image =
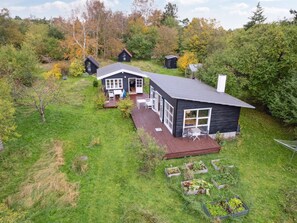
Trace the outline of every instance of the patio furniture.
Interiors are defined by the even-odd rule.
[[[122,90],[114,90],[114,94],[115,98],[116,96],[121,97],[123,93]]]
[[[148,108],[152,108],[153,104],[153,100],[150,98],[146,98],[148,99],[144,99],[146,100],[145,107]]]
[[[200,140],[199,137],[200,135],[201,137],[201,130],[199,128],[195,127],[196,128],[191,128],[190,131],[189,135],[190,133],[190,138],[194,139],[192,140],[195,141],[196,139]]]
[[[146,103],[146,99],[137,99],[136,104],[137,104],[137,108],[140,109],[141,105],[141,104],[145,104]]]
[[[114,93],[112,92],[108,92],[109,99],[114,99]]]

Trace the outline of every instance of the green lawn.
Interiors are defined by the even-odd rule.
[[[284,222],[289,219],[289,215],[283,211],[284,197],[282,191],[297,186],[297,156],[289,163],[290,158],[292,153],[274,142],[273,138],[289,138],[293,136],[283,125],[267,115],[255,110],[243,109],[240,120],[243,134],[236,140],[228,143],[219,154],[206,155],[199,157],[171,160],[164,160],[153,175],[149,177],[139,176],[138,148],[134,145],[137,140],[135,129],[132,120],[123,118],[117,109],[99,110],[94,109],[94,101],[98,90],[92,87],[92,77],[86,78],[70,78],[62,83],[66,102],[50,106],[46,112],[47,121],[46,125],[41,123],[37,114],[25,108],[18,108],[17,117],[18,132],[21,137],[8,143],[5,151],[0,154],[0,199],[3,200],[18,191],[20,185],[25,179],[32,166],[46,150],[51,140],[60,140],[64,142],[64,154],[66,163],[61,170],[68,175],[69,181],[80,183],[79,198],[76,207],[58,207],[52,204],[44,207],[37,205],[27,211],[26,217],[33,222],[148,222],[153,217],[169,222],[209,222],[201,212],[201,201],[208,201],[226,194],[237,194],[241,196],[251,209],[248,216],[239,220],[243,222]],[[225,157],[239,168],[241,181],[237,187],[231,188],[226,192],[213,189],[210,197],[203,196],[186,198],[182,196],[179,186],[181,178],[167,180],[164,174],[164,168],[172,164],[181,166],[190,159],[198,160],[202,159],[210,169],[210,173],[203,177],[207,178],[215,172],[210,165],[210,159]],[[80,155],[88,156],[88,173],[81,175],[76,174],[71,167],[73,159]],[[133,65],[146,67],[150,66],[149,70],[161,73],[166,73],[167,69],[159,68],[157,64],[137,61]],[[88,148],[92,137],[100,137],[102,144],[98,147]],[[135,212],[141,215],[142,221],[132,221]],[[169,70],[170,74],[181,75],[177,70]]]

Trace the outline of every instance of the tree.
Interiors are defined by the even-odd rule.
[[[266,18],[263,14],[264,13],[264,9],[261,6],[259,1],[256,8],[256,10],[257,11],[253,12],[253,16],[248,18],[251,20],[246,24],[244,26],[245,30],[246,30],[252,27],[257,24],[263,24],[265,22]]]
[[[165,55],[174,54],[176,51],[178,47],[178,32],[175,28],[171,28],[166,26],[160,26],[158,29],[158,35],[156,45],[154,49],[154,56],[159,59],[163,59]]]
[[[133,0],[132,6],[133,10],[131,11],[138,13],[139,13],[144,17],[145,21],[146,22],[147,22],[149,18],[153,11],[154,4],[154,0]]]
[[[289,11],[291,15],[295,16],[293,18],[293,19],[292,23],[295,24],[297,24],[297,10],[290,9],[290,11]]]
[[[44,76],[45,76],[46,79],[52,78],[59,79],[62,77],[62,70],[59,63],[55,63],[57,64],[54,64],[52,69],[50,71],[46,72]]]
[[[3,147],[3,142],[6,142],[9,138],[15,134],[16,127],[15,120],[15,110],[13,102],[11,95],[11,89],[7,80],[3,78],[0,78],[0,151],[3,150],[4,146]]]
[[[166,26],[173,27],[177,27],[178,25],[178,21],[176,20],[177,16],[178,9],[176,4],[173,4],[169,2],[165,5],[164,12],[163,11],[161,23]]]
[[[79,59],[74,59],[71,63],[69,69],[70,76],[71,75],[75,77],[81,76],[84,73],[85,69],[82,63]]]
[[[185,71],[189,64],[196,64],[198,62],[196,56],[193,52],[185,52],[185,54],[181,57],[180,57],[178,61],[178,65],[179,69],[183,72]]]
[[[46,80],[37,80],[33,85],[31,88],[27,88],[27,94],[25,95],[29,101],[30,105],[32,105],[36,110],[39,114],[42,121],[42,122],[46,122],[45,113],[46,109],[50,104],[55,102],[59,100],[61,92],[60,91],[60,86],[57,81],[53,78],[50,78]]]

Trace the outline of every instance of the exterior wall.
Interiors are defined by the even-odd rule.
[[[128,79],[131,78],[142,78],[142,79],[144,78],[136,75],[135,75],[127,73],[120,73],[113,75],[109,77],[105,78],[101,80],[103,86],[104,85],[105,87],[105,80],[107,79],[122,78],[123,80],[123,90],[124,88],[126,92],[129,92]],[[144,84],[144,79],[143,82]]]
[[[177,68],[177,58],[166,59],[165,57],[165,67],[169,69],[173,69]]]
[[[86,59],[84,65],[85,63],[85,71],[90,74],[96,74],[98,67],[88,59]],[[91,66],[91,72],[88,72],[87,67],[88,62],[90,62]]]
[[[237,131],[238,123],[240,112],[240,107],[229,106],[216,104],[207,103],[190,101],[184,100],[178,100],[177,105],[177,114],[175,122],[175,136],[180,137],[182,136],[183,131],[184,111],[185,109],[212,108],[210,124],[209,134],[214,134],[219,131],[221,133],[232,133]]]
[[[126,51],[122,51],[119,55],[118,57],[118,61],[121,62],[130,62],[131,61],[131,57]],[[122,59],[125,57],[123,56],[126,56],[126,60]]]
[[[165,92],[156,84],[151,80],[150,81],[150,87],[151,85],[154,89],[156,91],[162,96],[163,100],[163,118],[162,123],[164,120],[164,108],[165,103],[164,99],[170,103],[174,108],[173,121],[174,119],[173,126],[173,134],[175,137],[175,124],[176,110],[177,100],[173,98],[172,98]]]

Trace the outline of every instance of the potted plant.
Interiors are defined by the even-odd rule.
[[[219,171],[226,168],[234,168],[234,165],[230,164],[229,162],[224,159],[214,159],[216,160],[211,160],[211,163],[215,170]]]
[[[208,169],[204,163],[204,162],[200,160],[201,161],[196,162],[192,162],[185,164],[186,168],[192,170],[194,174],[196,174],[207,173],[208,171]]]
[[[181,172],[179,168],[177,167],[167,167],[169,168],[165,168],[165,173],[167,177],[177,176],[181,175]]]
[[[181,185],[183,190],[185,194],[190,195],[203,194],[210,195],[210,189],[211,189],[213,185],[201,179],[192,179],[194,180],[185,181],[181,182]]]
[[[221,189],[231,185],[233,185],[237,183],[237,180],[233,177],[231,173],[227,172],[225,173],[213,176],[211,179],[212,182],[217,189]]]

